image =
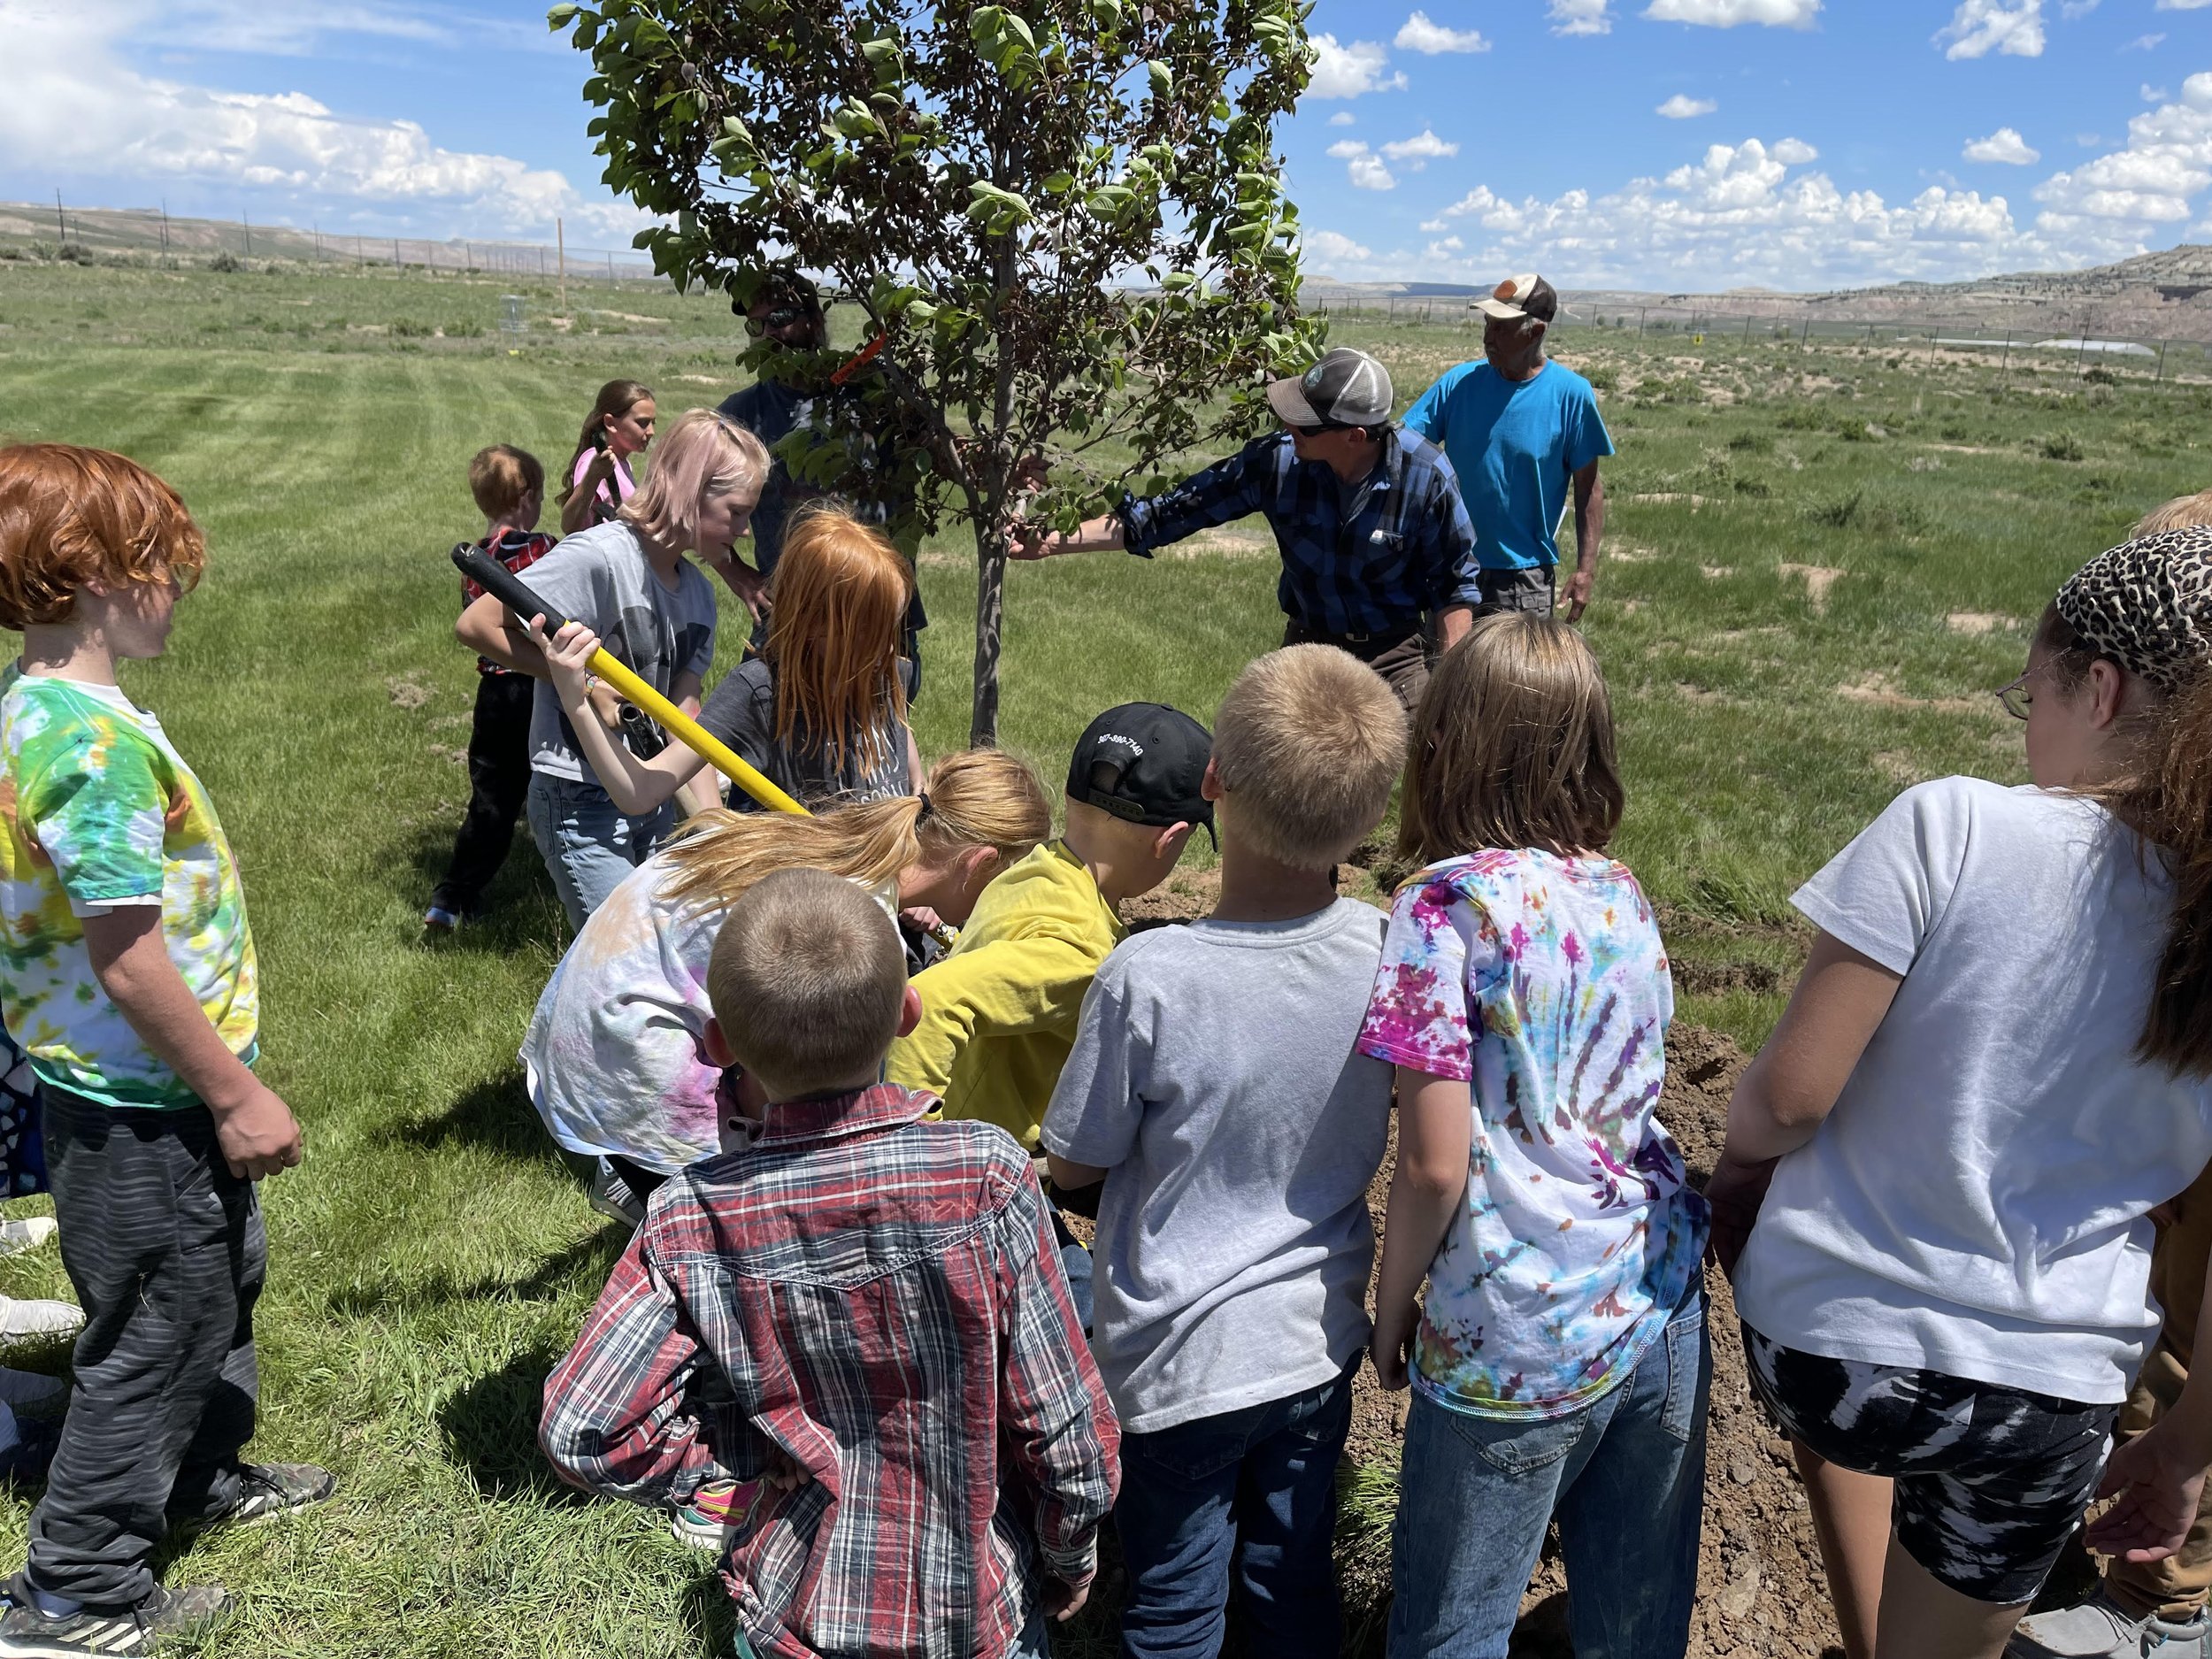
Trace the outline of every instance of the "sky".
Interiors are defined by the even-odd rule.
[[[1561,285],[1709,291],[1740,286],[1797,290],[2093,265],[2212,235],[2212,0],[1320,0],[1308,23],[1320,54],[1311,88],[1279,133],[1313,275],[1485,283],[1537,269]],[[0,198],[119,206],[363,234],[549,240],[558,216],[572,247],[624,247],[645,217],[604,188],[587,131],[586,61],[547,29],[535,0],[0,0]]]

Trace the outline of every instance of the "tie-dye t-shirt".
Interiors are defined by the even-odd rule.
[[[1398,890],[1360,1050],[1430,1075],[1470,1080],[1473,1116],[1470,1179],[1463,1203],[1433,1261],[1414,1370],[1414,1385],[1438,1404],[1485,1417],[1553,1417],[1580,1408],[1626,1378],[1698,1273],[1709,1225],[1703,1199],[1687,1187],[1681,1157],[1656,1117],[1672,1003],[1668,964],[1647,901],[1626,868],[1603,857],[1563,858],[1536,850],[1488,850],[1429,866]]]
[[[557,1143],[586,1156],[619,1156],[664,1175],[718,1150],[716,1094],[722,1074],[703,1053],[704,1033],[713,1010],[706,989],[707,968],[727,906],[672,901],[662,891],[676,872],[664,851],[646,859],[588,918],[542,992],[520,1051],[530,1095]],[[887,882],[872,895],[895,918],[896,882]]]
[[[234,1053],[251,1061],[257,1035],[257,964],[235,863],[207,793],[152,715],[134,706],[119,688],[23,673],[19,662],[0,673],[0,1014],[42,1080],[112,1105],[166,1108],[192,1105],[195,1094],[141,1039],[97,981],[84,941],[81,918],[127,904],[159,904],[166,953],[211,1025]]]

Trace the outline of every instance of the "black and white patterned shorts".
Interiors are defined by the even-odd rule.
[[[2120,1406],[2081,1403],[1925,1371],[1813,1356],[1774,1344],[1747,1325],[1742,1330],[1753,1386],[1788,1434],[1820,1457],[1842,1468],[1893,1479],[1893,1525],[1899,1545],[1939,1582],[1975,1600],[2003,1607],[2032,1601],[2084,1514],[2099,1482]]]

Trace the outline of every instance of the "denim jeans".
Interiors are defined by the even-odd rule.
[[[1350,1370],[1326,1384],[1272,1402],[1122,1439],[1123,1483],[1113,1514],[1131,1583],[1122,1620],[1122,1654],[1150,1659],[1210,1659],[1221,1651],[1233,1562],[1253,1634],[1253,1651],[1277,1659],[1335,1659],[1340,1642],[1341,1610],[1331,1554],[1336,1512],[1334,1478],[1350,1426]]]
[[[526,798],[528,822],[572,929],[580,931],[588,917],[649,855],[674,826],[677,812],[672,801],[642,818],[626,817],[596,783],[566,780],[533,772]]]
[[[1051,1659],[1047,1617],[1040,1606],[1004,1654],[1003,1659]],[[733,1649],[736,1659],[757,1659],[757,1653],[741,1629],[736,1635]]]
[[[1710,1368],[1702,1287],[1695,1286],[1628,1379],[1589,1405],[1567,1416],[1533,1422],[1479,1417],[1416,1395],[1404,1440],[1402,1494],[1394,1530],[1394,1601],[1388,1629],[1388,1659],[1503,1659],[1550,1520],[1559,1521],[1568,1578],[1570,1632],[1577,1659],[1682,1659],[1697,1578]]]

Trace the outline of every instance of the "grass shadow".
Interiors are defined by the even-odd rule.
[[[701,1659],[727,1659],[734,1651],[738,1625],[733,1601],[718,1571],[710,1571],[695,1579],[683,1594],[680,1609],[685,1624],[693,1633]]]
[[[630,1237],[627,1230],[611,1222],[592,1236],[543,1259],[529,1275],[518,1280],[490,1276],[465,1280],[439,1273],[421,1279],[365,1279],[333,1291],[326,1299],[326,1309],[340,1317],[364,1317],[384,1310],[419,1306],[550,1301],[572,1287],[572,1282],[581,1273],[589,1284],[603,1283]]]
[[[410,1119],[388,1131],[385,1138],[393,1143],[432,1153],[457,1147],[473,1147],[519,1162],[536,1164],[572,1174],[568,1159],[550,1138],[528,1096],[518,1063],[467,1087],[436,1116]]]
[[[528,1497],[564,1504],[583,1504],[593,1500],[559,1479],[539,1450],[537,1437],[544,1381],[559,1357],[549,1348],[535,1348],[513,1358],[497,1371],[461,1386],[438,1407],[435,1415],[448,1455],[467,1471],[480,1493],[493,1498]]]
[[[565,922],[557,894],[526,825],[518,823],[509,855],[483,896],[483,913],[448,935],[422,935],[423,949],[466,955],[504,956],[533,948],[546,949],[557,956],[567,942]],[[450,864],[459,813],[457,809],[452,822],[419,826],[391,863],[412,872],[409,888],[417,904],[425,906]]]

